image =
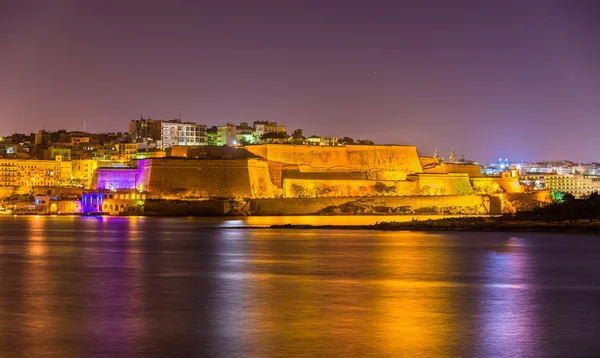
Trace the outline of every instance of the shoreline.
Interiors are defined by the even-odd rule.
[[[459,232],[531,232],[600,234],[600,219],[559,219],[523,218],[504,216],[471,216],[436,218],[422,218],[403,221],[388,221],[358,224],[316,224],[290,223],[272,224],[267,222],[258,225],[247,223],[249,225],[234,226],[228,227],[238,229],[282,229],[305,230],[367,230],[388,231]],[[30,213],[21,213],[9,215],[0,215],[0,217],[28,217],[32,216],[57,217],[91,217],[124,218],[130,217],[145,218],[209,218],[232,219],[249,218],[254,216],[235,217],[231,216],[191,216],[169,215],[84,215],[79,214],[59,215],[54,215]],[[304,217],[307,215],[291,215],[295,217]],[[366,215],[374,218],[379,215]],[[343,217],[352,218],[351,214]],[[328,215],[319,217],[328,218]],[[380,216],[385,220],[385,216]]]
[[[554,221],[546,220],[527,220],[499,218],[466,218],[448,218],[444,219],[400,222],[383,222],[372,225],[295,225],[291,224],[277,225],[271,225],[270,228],[277,229],[295,229],[299,230],[306,229],[335,230],[367,230],[390,231],[438,231],[445,232],[449,231],[462,232],[545,232],[568,233],[579,233],[600,234],[600,219],[558,220]]]

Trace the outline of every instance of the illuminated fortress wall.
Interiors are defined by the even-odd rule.
[[[469,195],[474,193],[474,191],[470,181],[469,175],[465,173],[451,173],[447,174],[420,174],[410,175],[409,178],[415,182],[419,192],[418,194],[427,195]]]
[[[99,189],[133,189],[142,188],[156,198],[263,198],[285,197],[289,198],[434,195],[469,195],[474,193],[467,173],[445,173],[446,166],[436,166],[442,173],[422,173],[421,161],[414,146],[358,146],[334,147],[279,145],[257,145],[243,148],[220,148],[200,153],[203,159],[179,158],[159,158],[139,160],[137,169],[98,169],[94,179],[94,188]],[[425,160],[425,166],[431,167],[430,163]]]
[[[342,196],[349,197],[356,197],[386,195],[417,195],[417,187],[415,181],[380,181],[349,179],[343,180],[311,179],[294,179],[286,178],[284,181],[284,197],[288,198],[311,197],[338,197]]]
[[[268,144],[244,147],[246,150],[269,161],[298,166],[299,171],[304,172],[364,172],[369,180],[406,180],[406,175],[423,172],[415,146],[380,146],[370,145],[342,146],[338,147],[330,146],[280,145]]]
[[[142,185],[144,189],[157,196],[199,197],[248,198],[274,197],[276,189],[269,179],[268,166],[267,161],[255,159],[241,159],[219,160],[204,159],[200,160],[166,158],[162,159],[150,159],[139,161],[137,172],[137,186]]]
[[[95,172],[92,181],[92,187],[97,190],[109,190],[113,189],[117,190],[122,189],[135,189],[136,187],[138,169],[120,168],[98,168]]]
[[[431,157],[419,157],[420,163],[423,169],[423,173],[432,174],[457,173],[467,173],[471,178],[478,177],[482,176],[480,167],[476,164],[470,163],[443,163],[438,159]]]
[[[250,211],[253,215],[307,215],[316,214],[327,207],[343,205],[354,200],[368,205],[384,207],[409,207],[414,210],[418,210],[424,208],[468,208],[478,214],[500,214],[499,206],[494,212],[490,212],[490,198],[482,195],[461,195],[457,196],[447,195],[433,195],[429,196],[397,196],[355,199],[338,197],[324,198],[300,198],[292,200],[286,199],[257,199],[251,200]]]

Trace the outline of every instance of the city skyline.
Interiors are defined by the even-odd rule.
[[[499,157],[532,160],[570,159],[582,162],[600,160],[594,134],[600,111],[599,64],[593,60],[600,54],[600,44],[596,41],[600,6],[592,1],[510,1],[499,4],[470,4],[466,1],[403,3],[382,1],[371,4],[332,1],[295,4],[266,1],[249,4],[236,1],[198,4],[180,1],[164,5],[115,2],[26,1],[0,4],[0,48],[3,54],[0,69],[0,131],[2,135],[46,129],[83,129],[83,120],[89,132],[127,131],[127,121],[143,116],[168,120],[181,114],[184,120],[210,125],[268,120],[286,123],[290,129],[302,128],[306,134],[368,138],[379,144],[415,145],[427,156],[437,147],[443,156],[452,148],[479,162],[493,161]]]
[[[151,120],[157,123],[192,125],[204,127],[203,131],[213,130],[216,136],[216,130],[232,126],[238,129],[236,136],[245,137],[249,135],[253,136],[254,140],[241,146],[259,144],[256,140],[261,138],[261,130],[253,129],[258,124],[268,123],[277,126],[277,122],[256,121],[250,124],[243,122],[236,124],[229,123],[216,125],[191,122],[187,122],[178,117],[172,120],[162,120],[143,116],[136,120],[130,121],[128,130],[112,130],[100,132],[93,132],[80,129],[66,129],[62,128],[54,129],[45,127],[34,132],[27,132],[7,134],[0,133],[0,139],[8,140],[16,135],[29,136],[33,138],[43,133],[48,134],[80,134],[84,133],[90,136],[117,135],[122,135],[120,142],[134,144],[144,138],[138,138],[136,131],[132,132],[131,124],[137,122]],[[438,158],[443,161],[447,159],[451,162],[461,159],[482,165],[511,163],[511,165],[518,165],[518,163],[543,163],[570,162],[582,164],[591,164],[600,162],[592,159],[579,161],[568,158],[547,158],[535,160],[530,160],[524,157],[518,158],[508,158],[501,155],[500,158],[486,158],[482,161],[475,160],[469,155],[460,150],[462,148],[452,146],[446,153],[444,148],[435,147],[430,153],[427,148],[418,150],[419,156]],[[401,143],[374,143],[365,137],[350,138],[339,136],[331,137],[304,133],[304,145],[318,145],[319,142],[311,141],[312,138],[325,139],[335,139],[335,143],[329,143],[325,145],[367,145],[371,144],[385,146],[412,146],[411,144]],[[279,143],[285,145],[293,144],[300,145],[293,136],[297,128],[284,129],[288,126],[282,124],[278,126],[284,128],[283,133],[287,134],[288,140]],[[220,146],[225,144],[210,143],[210,139],[208,143],[199,143],[198,146]],[[58,145],[59,149],[63,143],[54,143],[50,147]],[[344,143],[345,139],[353,140],[353,143]],[[237,140],[226,145],[236,145]],[[161,146],[164,150],[172,145]],[[251,133],[244,132],[251,128]],[[144,139],[154,141],[148,137]],[[270,133],[275,133],[271,128]],[[177,146],[181,144],[173,144]]]

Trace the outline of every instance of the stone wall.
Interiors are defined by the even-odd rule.
[[[284,197],[288,198],[335,197],[343,196],[354,197],[385,195],[414,195],[416,187],[416,183],[412,181],[377,181],[373,180],[341,179],[296,179],[286,178],[284,181]]]
[[[276,196],[276,189],[270,180],[267,161],[258,159],[241,159],[219,160],[203,159],[199,160],[193,159],[183,159],[166,158],[162,159],[149,159],[139,161],[137,172],[137,186],[141,186],[155,197],[186,198],[184,197],[205,198],[215,197],[226,198],[249,198],[272,197]]]
[[[127,189],[136,189],[137,187],[136,183],[137,179],[138,169],[126,168],[98,168],[96,171],[92,180],[92,187],[96,190],[109,190],[116,189],[114,190]]]
[[[409,178],[415,181],[418,192],[414,193],[417,195],[469,195],[474,193],[468,174],[464,173],[453,173],[449,174],[420,174],[410,175]]]
[[[0,199],[9,197],[13,195],[22,195],[29,194],[32,192],[33,196],[38,195],[48,195],[60,197],[73,196],[81,196],[84,188],[70,187],[44,186],[36,186],[32,188],[22,186],[20,187],[0,187]]]
[[[35,187],[33,190],[33,196],[40,195],[49,195],[55,197],[70,197],[68,196],[75,197],[73,196],[80,197],[84,190],[83,188],[63,187]]]
[[[510,177],[506,178],[502,177],[481,177],[479,178],[473,178],[471,179],[474,189],[477,193],[486,194],[492,194],[497,192],[516,193],[520,193],[524,192],[524,186],[519,182],[518,177]]]
[[[337,147],[333,146],[280,145],[272,144],[266,145],[254,145],[245,147],[244,149],[266,160],[297,166],[301,172],[363,172],[367,174],[367,179],[374,180],[405,180],[408,174],[423,172],[415,146],[378,146],[370,145],[342,146]]]
[[[254,199],[250,201],[250,213],[253,215],[306,215],[317,214],[327,208],[332,207],[338,207],[345,204],[353,202],[365,203],[373,207],[390,208],[410,208],[411,211],[433,208],[464,209],[469,210],[473,213],[485,214],[490,213],[490,199],[488,196],[476,195],[462,195],[460,196],[408,196],[386,197],[364,198],[308,198],[286,199]],[[500,214],[498,206],[497,211],[490,214]]]
[[[442,162],[438,159],[431,157],[419,157],[420,162],[424,173],[436,174],[451,173],[466,173],[472,178],[481,176],[481,170],[479,165],[471,163],[446,163]]]
[[[551,191],[540,191],[520,193],[507,193],[502,195],[503,199],[502,202],[503,206],[502,211],[508,213],[531,210],[542,207],[553,202],[551,194]]]

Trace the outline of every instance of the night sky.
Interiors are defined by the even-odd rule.
[[[209,125],[270,120],[286,123],[290,130],[300,127],[305,133],[371,139],[380,144],[415,144],[421,154],[432,155],[435,146],[446,159],[453,145],[458,155],[484,162],[506,157],[512,160],[572,159],[577,161],[600,160],[600,0],[405,1],[299,0],[182,1],[0,0],[0,135],[49,129],[83,129],[84,119],[90,132],[126,131],[128,121],[143,116],[161,119],[181,118]]]

